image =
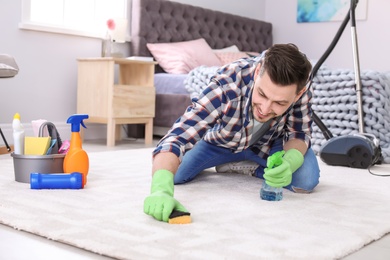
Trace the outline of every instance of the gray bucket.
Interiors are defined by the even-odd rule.
[[[38,155],[22,155],[11,153],[11,155],[13,158],[14,165],[15,181],[20,182],[26,183],[30,183],[30,174],[34,172],[39,173],[63,173],[63,163],[65,154]]]

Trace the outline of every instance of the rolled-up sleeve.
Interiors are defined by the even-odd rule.
[[[311,145],[312,123],[312,105],[311,101],[312,97],[312,93],[311,88],[304,93],[301,97],[293,106],[288,115],[286,125],[286,131],[287,135],[286,137],[286,141],[293,139],[299,139],[303,140],[306,144],[309,149]]]
[[[208,129],[212,128],[218,120],[223,106],[222,101],[224,94],[215,82],[211,82],[199,97],[199,99],[193,99],[192,104],[188,107],[186,111],[173,125],[167,134],[160,141],[153,153],[153,156],[161,152],[171,152],[177,155],[180,161],[181,161],[186,151],[190,149],[204,136]]]

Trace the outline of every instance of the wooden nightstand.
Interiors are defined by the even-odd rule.
[[[109,58],[92,58],[78,59],[78,78],[77,101],[77,113],[88,114],[90,118],[85,122],[107,124],[107,146],[115,146],[115,140],[120,140],[120,127],[115,126],[125,124],[145,124],[145,144],[151,144],[153,136],[153,119],[155,115],[155,103],[154,70],[155,62],[132,60],[124,58]],[[115,63],[119,66],[118,84],[114,83],[115,73]]]

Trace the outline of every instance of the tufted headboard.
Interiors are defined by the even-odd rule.
[[[147,43],[176,42],[194,40],[200,38],[204,38],[213,49],[218,49],[235,45],[242,51],[247,51],[260,52],[268,48],[272,45],[272,24],[262,21],[194,6],[165,0],[132,0],[131,44],[131,56],[152,56],[146,46]]]

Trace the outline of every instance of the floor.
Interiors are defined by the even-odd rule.
[[[0,258],[10,260],[35,259],[45,260],[54,258],[58,260],[66,259],[79,260],[108,260],[113,258],[102,256],[77,248],[64,244],[53,241],[25,232],[16,230],[10,227],[0,224]],[[366,246],[360,250],[344,258],[346,260],[364,260],[368,259],[375,260],[385,260],[390,259],[390,233],[384,237]],[[114,147],[105,147],[105,140],[101,140],[87,141],[83,144],[83,148],[88,152],[129,149],[136,149],[150,147],[154,147],[159,139],[154,139],[153,145],[145,145],[143,139],[126,139],[121,141]],[[1,155],[0,158],[5,156],[9,155]]]

